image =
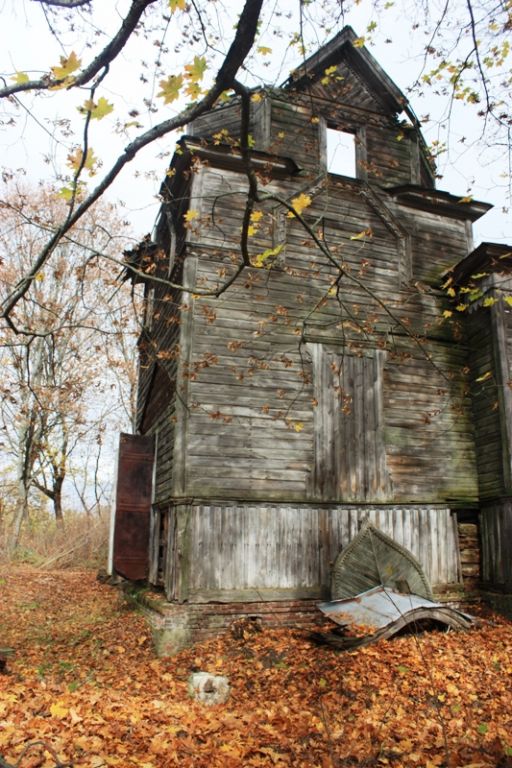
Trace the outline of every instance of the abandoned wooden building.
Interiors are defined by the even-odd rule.
[[[505,549],[512,540],[512,424],[511,413],[512,319],[502,270],[512,259],[511,249],[486,243],[474,249],[471,224],[491,206],[435,189],[435,170],[416,119],[404,96],[348,27],[297,69],[280,89],[241,91],[194,121],[179,143],[162,187],[162,208],[152,238],[126,254],[127,274],[145,290],[145,320],[139,343],[138,435],[122,435],[113,554],[114,568],[124,576],[164,588],[159,610],[172,649],[247,615],[272,623],[309,621],[318,600],[329,595],[331,564],[367,519],[419,559],[437,595],[484,587],[504,594],[512,592],[512,568]],[[483,561],[479,567],[478,525]]]

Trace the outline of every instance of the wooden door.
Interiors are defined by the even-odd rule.
[[[154,450],[154,438],[150,436],[133,435],[121,433],[120,437],[113,545],[113,565],[115,571],[130,580],[147,579],[149,570],[149,542],[153,476]]]

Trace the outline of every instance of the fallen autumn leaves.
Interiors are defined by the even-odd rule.
[[[271,766],[335,768],[343,766],[473,766],[512,766],[512,621],[490,616],[468,633],[437,633],[401,637],[346,654],[313,646],[302,633],[287,630],[258,632],[244,641],[228,635],[199,645],[171,659],[155,660],[147,627],[139,613],[127,609],[118,591],[97,583],[91,572],[39,572],[27,568],[0,573],[0,645],[15,649],[7,664],[10,674],[0,676],[0,758],[14,766],[30,742],[42,741],[55,750],[61,762],[91,768],[106,766],[164,768],[168,766],[225,768]],[[199,669],[229,676],[233,694],[226,705],[209,708],[188,699],[187,676]],[[18,768],[51,768],[56,760],[39,744],[24,753]]]

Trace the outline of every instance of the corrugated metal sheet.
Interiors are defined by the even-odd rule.
[[[378,586],[355,597],[323,603],[318,606],[324,615],[344,629],[349,634],[345,638],[337,633],[318,633],[314,636],[319,640],[342,649],[351,649],[382,639],[391,637],[405,627],[410,626],[417,628],[419,622],[427,620],[458,629],[467,629],[472,623],[472,617],[455,609],[414,594],[403,594],[382,586]]]

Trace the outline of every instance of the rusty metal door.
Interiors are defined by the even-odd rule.
[[[131,580],[147,579],[149,568],[149,540],[154,458],[154,437],[121,433],[119,447],[118,470],[115,513],[113,549],[113,565],[116,572]]]

